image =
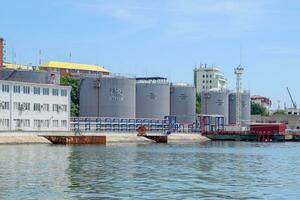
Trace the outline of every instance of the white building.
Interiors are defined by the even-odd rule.
[[[69,131],[70,107],[70,95],[71,87],[47,84],[20,82],[0,80],[0,131]]]
[[[272,101],[269,98],[261,96],[256,95],[251,97],[251,101],[252,103],[256,103],[264,107],[265,107],[269,112],[272,105]]]
[[[227,87],[227,80],[224,75],[219,68],[213,67],[202,67],[202,66],[199,68],[195,68],[194,71],[194,83],[196,88],[196,92],[199,93],[211,89],[226,89]]]

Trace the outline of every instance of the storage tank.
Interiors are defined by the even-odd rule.
[[[241,118],[242,124],[244,123],[248,124],[250,122],[251,116],[251,102],[250,93],[246,91],[244,91],[241,95]],[[229,123],[232,124],[236,124],[236,93],[230,93],[229,96]]]
[[[2,68],[4,69],[0,70],[0,80],[4,80],[15,81],[23,82],[40,83],[48,83],[48,73],[47,71],[29,70],[20,70],[8,69]]]
[[[226,90],[222,90],[212,89],[208,91],[206,91],[201,93],[201,114],[214,115],[223,115],[225,124],[226,126],[228,123],[228,113],[229,109],[228,98],[229,92]]]
[[[157,77],[151,77],[147,78],[137,78],[136,89],[136,118],[143,118],[162,119],[166,116],[170,115],[170,85],[165,78]]]
[[[127,118],[135,118],[135,111],[136,91],[135,84],[136,82],[134,78],[131,78],[119,76],[104,76],[97,78],[85,77],[81,78],[80,91],[80,117],[104,117]]]
[[[193,123],[195,120],[196,99],[196,92],[195,87],[192,86],[187,84],[172,84],[170,88],[170,115],[175,116],[176,116],[177,122],[187,124]]]

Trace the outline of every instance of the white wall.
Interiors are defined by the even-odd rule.
[[[70,95],[71,87],[62,86],[45,84],[30,83],[7,81],[0,80],[0,102],[9,102],[9,110],[3,110],[0,104],[0,131],[13,131],[17,130],[32,131],[68,131],[70,127],[69,123],[70,113]],[[38,104],[42,105],[44,104],[49,105],[49,111],[45,110],[46,106],[42,106],[40,110],[34,110],[34,104]],[[9,92],[4,92],[2,89],[2,85],[9,85]],[[27,107],[29,105],[29,110],[24,109],[17,104],[21,104],[27,103]],[[58,112],[53,110],[53,105],[56,104],[61,106]],[[30,94],[24,93],[24,86],[28,86],[30,89]],[[43,95],[43,88],[49,88],[49,95]],[[9,119],[9,127],[5,126],[1,121]],[[14,86],[20,86],[20,93],[14,92]],[[54,96],[52,93],[52,89],[58,89],[58,96]],[[34,88],[40,88],[40,94],[34,94]],[[61,90],[66,91],[66,96],[61,96]],[[37,109],[40,106],[36,106]],[[62,110],[64,106],[65,110]],[[56,126],[56,121],[58,123]]]

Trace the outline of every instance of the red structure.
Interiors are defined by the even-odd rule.
[[[3,62],[4,52],[4,39],[2,38],[0,38],[0,70],[3,66]]]
[[[250,125],[250,132],[255,134],[264,133],[269,133],[284,134],[286,129],[286,128],[285,124],[281,123],[255,123]]]

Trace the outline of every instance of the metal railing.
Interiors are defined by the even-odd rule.
[[[147,132],[165,132],[167,131],[184,133],[199,133],[200,131],[199,123],[196,123],[185,125],[177,123],[173,123],[167,119],[158,119],[126,118],[121,118],[99,117],[80,117],[76,118],[71,118],[70,123],[71,131],[76,132],[131,132],[136,133],[136,129],[143,125],[146,128]]]
[[[88,131],[105,132],[136,132],[137,127],[143,126],[148,130],[146,131],[155,132],[161,132],[169,130],[170,128],[168,120],[154,119],[142,119],[120,118],[109,118],[105,117],[95,118],[89,118],[82,117],[80,118],[71,118],[71,130],[74,131],[79,131],[77,130],[88,132]]]

